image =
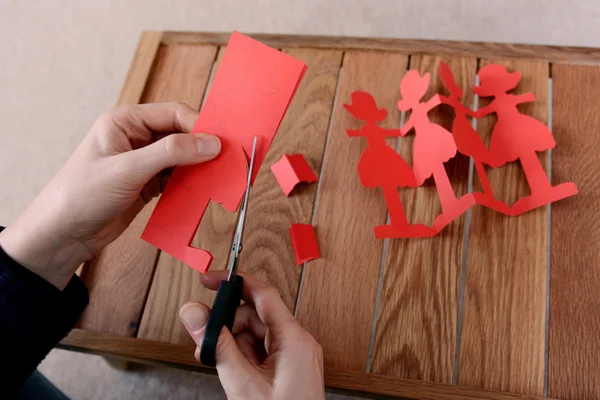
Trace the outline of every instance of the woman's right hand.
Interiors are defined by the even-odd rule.
[[[321,346],[315,340],[295,319],[282,300],[276,289],[250,276],[242,274],[244,279],[243,288],[243,299],[246,303],[238,307],[232,333],[224,327],[219,337],[216,352],[216,366],[219,377],[228,399],[324,399],[323,359]],[[210,311],[209,306],[199,302],[188,302],[180,309],[180,316],[187,330],[197,345],[195,358],[199,360],[199,352]],[[209,289],[216,290],[222,280],[226,280],[228,271],[215,271],[202,276],[202,284]]]

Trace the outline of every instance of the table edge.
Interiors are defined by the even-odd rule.
[[[412,53],[446,55],[451,56],[467,56],[483,58],[520,58],[537,59],[554,62],[600,63],[600,48],[586,47],[522,44],[482,42],[414,39],[349,37],[338,36],[293,35],[254,33],[244,33],[272,47],[299,47],[332,48],[344,50],[366,50],[395,51]],[[162,36],[162,43],[166,45],[187,44],[203,44],[224,45],[229,41],[230,32],[200,32],[178,31],[163,31]]]
[[[525,400],[554,400],[546,397],[491,391],[430,382],[419,381],[371,373],[351,371],[341,371],[325,368],[325,385],[332,388],[343,389],[359,392],[372,393],[410,398],[434,398],[442,400],[451,400],[479,398],[493,400],[512,400],[516,399]],[[193,357],[194,348],[192,347],[130,337],[123,337],[80,329],[74,329],[56,346],[58,348],[100,355],[117,357],[139,362],[159,364],[208,373],[215,373],[214,369],[200,365]]]

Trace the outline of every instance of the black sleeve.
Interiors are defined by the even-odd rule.
[[[20,265],[8,256],[0,246],[0,397],[16,388],[33,372],[49,352],[74,326],[80,314],[88,304],[89,298],[87,288],[75,274],[65,289],[61,291],[39,276]]]

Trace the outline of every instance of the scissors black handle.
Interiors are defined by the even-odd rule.
[[[234,322],[237,308],[240,304],[242,298],[243,280],[242,276],[234,275],[231,280],[225,280],[221,281],[208,321],[205,331],[200,354],[200,360],[204,365],[214,367],[216,366],[215,354],[219,336],[223,327],[226,326],[231,332]]]

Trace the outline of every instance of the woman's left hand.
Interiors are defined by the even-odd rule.
[[[62,290],[67,284],[80,264],[91,258],[123,232],[146,203],[159,194],[165,183],[161,171],[174,166],[200,163],[215,158],[222,147],[216,135],[190,134],[199,113],[187,105],[179,103],[163,103],[120,107],[106,113],[99,118],[83,141],[63,167],[19,218],[0,234],[0,245],[9,256]]]

